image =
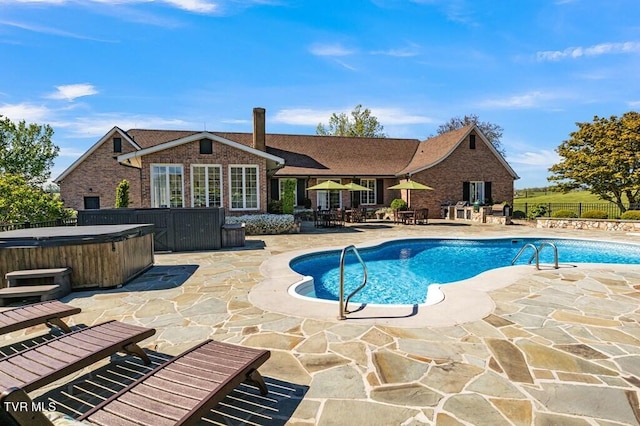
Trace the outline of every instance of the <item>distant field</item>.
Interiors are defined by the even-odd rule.
[[[516,193],[518,196],[514,198],[514,203],[597,203],[608,202],[601,199],[596,195],[588,191],[573,191],[565,194],[560,192],[540,191],[535,192],[533,191],[517,190]]]

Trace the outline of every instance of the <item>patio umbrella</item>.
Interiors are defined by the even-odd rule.
[[[405,181],[387,188],[392,189],[408,190],[408,207],[410,207],[410,194],[412,190],[433,190],[433,188],[412,180]]]
[[[307,190],[339,190],[337,191],[344,190],[348,190],[349,188],[345,185],[336,182],[331,180],[328,180],[307,188]]]
[[[337,191],[348,190],[347,186],[331,180],[328,180],[307,188],[307,190],[314,190],[329,191],[329,192],[333,191]]]
[[[353,192],[358,191],[368,191],[368,192],[372,191],[371,189],[355,183],[354,182],[350,182],[350,183],[343,185],[349,188],[347,189],[352,192],[351,197],[351,206],[353,207],[354,203],[353,198]]]

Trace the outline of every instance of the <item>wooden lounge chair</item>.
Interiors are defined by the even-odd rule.
[[[81,309],[67,305],[58,301],[46,301],[10,309],[0,312],[0,334],[4,334],[41,324],[54,325],[60,328],[67,333],[71,332],[70,328],[61,319],[81,312]]]
[[[118,425],[134,425],[138,424],[158,426],[171,425],[188,425],[196,423],[211,409],[244,380],[257,385],[263,395],[267,394],[266,385],[257,370],[270,356],[270,351],[245,347],[208,340],[161,365],[89,411],[77,419],[81,424]],[[52,425],[40,411],[34,411],[7,410],[20,425]],[[28,407],[33,407],[26,393],[19,389],[13,389],[4,393],[0,401],[4,407],[8,401],[17,404],[26,401]]]
[[[86,367],[104,358],[119,352],[125,352],[139,356],[148,365],[150,360],[137,343],[155,334],[155,330],[148,328],[123,323],[116,321],[111,321],[74,331],[0,359],[0,392],[14,387],[30,392]]]

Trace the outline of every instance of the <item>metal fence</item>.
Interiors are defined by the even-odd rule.
[[[622,213],[619,207],[613,203],[526,203],[514,202],[513,209],[515,215],[518,215],[518,211],[523,212],[525,217],[529,217],[529,215],[534,209],[539,210],[538,206],[542,207],[546,210],[543,217],[551,217],[555,211],[564,210],[568,210],[574,212],[580,218],[584,212],[591,210],[600,210],[607,213],[609,219],[619,218]],[[639,205],[628,205],[624,206],[628,209],[640,209]]]
[[[48,227],[65,226],[77,226],[77,218],[66,218],[64,219],[57,219],[48,221],[36,222],[27,222],[4,224],[0,224],[0,232],[4,231],[8,231],[21,229],[38,228]]]

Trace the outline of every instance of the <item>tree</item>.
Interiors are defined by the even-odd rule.
[[[576,123],[578,130],[571,133],[571,139],[565,141],[555,150],[563,160],[559,163],[553,165],[549,170],[552,174],[548,179],[556,184],[558,188],[566,192],[576,188],[585,187],[605,200],[615,203],[623,213],[627,209],[623,201],[625,196],[630,204],[640,203],[640,112],[628,112],[619,117],[602,118],[595,115],[593,122]]]
[[[127,208],[129,205],[129,195],[130,185],[127,179],[123,179],[117,186],[116,191],[115,208]]]
[[[371,111],[367,108],[363,110],[361,105],[357,105],[353,110],[350,117],[345,113],[337,114],[333,113],[329,120],[329,123],[326,127],[323,123],[319,123],[316,130],[316,134],[326,136],[370,137],[381,138],[385,138],[386,135],[383,131],[383,127],[378,121],[376,117],[371,115]]]
[[[293,214],[294,212],[296,181],[295,179],[286,179],[284,182],[284,189],[282,197],[282,213],[287,214]]]
[[[51,194],[46,193],[42,188],[35,187],[26,181],[23,176],[4,173],[0,173],[0,223],[7,223],[39,222],[71,217],[72,211],[64,208],[63,203]]]
[[[487,139],[502,156],[506,158],[506,151],[502,145],[501,140],[503,133],[503,128],[499,125],[488,122],[481,122],[476,114],[473,114],[462,117],[452,117],[447,123],[440,125],[437,129],[437,133],[440,135],[472,124],[477,126],[482,132]]]
[[[50,176],[50,171],[53,165],[53,160],[58,156],[59,148],[52,143],[53,129],[47,125],[27,124],[23,119],[17,125],[7,118],[0,116],[0,172],[23,176],[28,183],[35,185],[42,185]]]

